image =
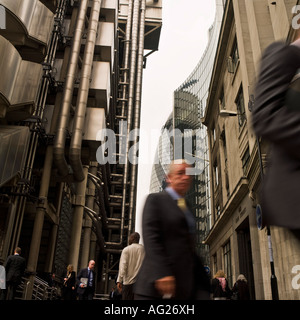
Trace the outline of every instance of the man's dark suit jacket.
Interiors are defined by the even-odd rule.
[[[20,282],[25,270],[26,264],[25,259],[19,255],[10,255],[7,259],[5,265],[4,265],[6,272],[6,282],[16,283],[16,284]]]
[[[155,281],[166,276],[175,276],[176,280],[176,295],[175,299],[193,299],[195,296],[195,285],[199,279],[203,274],[203,266],[195,253],[194,242],[189,232],[187,221],[183,212],[177,205],[177,204],[167,192],[150,194],[146,200],[143,215],[143,235],[145,251],[145,257],[137,278],[134,290],[135,294],[152,298],[161,298],[154,285]]]
[[[83,278],[88,278],[88,268],[84,268],[83,270],[82,268],[78,274],[77,279],[78,288],[77,290],[78,294],[82,294],[83,295],[85,293],[86,287],[82,288],[78,285],[80,285],[80,279]],[[91,271],[93,275],[92,288],[91,288],[93,293],[95,290],[95,277],[96,275],[94,271],[92,269]]]
[[[299,109],[292,108],[286,103],[286,94],[292,80],[296,72],[300,67],[300,49],[293,45],[287,45],[283,43],[277,42],[269,46],[265,51],[262,58],[260,72],[256,87],[254,107],[252,114],[252,122],[254,130],[257,135],[269,141],[271,146],[270,160],[270,164],[266,171],[260,199],[264,222],[268,225],[275,225],[285,227],[291,229],[300,229],[300,100],[298,103]]]

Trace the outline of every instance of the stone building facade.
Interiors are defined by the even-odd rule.
[[[276,290],[280,300],[300,298],[300,291],[297,284],[300,260],[300,245],[288,230],[276,227],[260,230],[257,225],[256,210],[259,200],[259,189],[261,181],[260,158],[264,168],[268,165],[267,153],[268,147],[266,142],[257,140],[251,126],[251,107],[255,102],[254,87],[262,52],[268,45],[277,40],[292,41],[295,36],[291,24],[294,15],[293,9],[299,1],[241,0],[227,0],[226,3],[212,78],[210,85],[206,111],[202,121],[207,127],[209,140],[211,177],[211,228],[205,240],[210,247],[211,274],[222,268],[227,275],[231,287],[240,273],[244,274],[248,280],[252,299],[267,300],[276,298]],[[271,265],[275,267],[271,273]]]

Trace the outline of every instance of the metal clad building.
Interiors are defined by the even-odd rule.
[[[27,263],[27,288],[23,287],[25,294],[21,298],[30,299],[34,297],[36,281],[46,280],[50,273],[55,272],[57,283],[61,281],[68,264],[73,264],[76,271],[87,265],[90,258],[96,260],[97,272],[97,293],[108,293],[118,271],[118,262],[121,251],[127,244],[128,235],[134,230],[137,165],[128,161],[129,142],[123,143],[130,131],[140,127],[141,87],[145,59],[144,53],[158,50],[162,18],[162,0],[58,0],[46,1],[38,0],[0,0],[1,8],[5,8],[6,27],[0,30],[0,70],[3,75],[0,79],[0,135],[1,145],[0,162],[1,166],[0,187],[0,264],[4,261],[18,244]],[[98,150],[105,142],[98,133],[110,129],[115,135],[115,162],[99,163]]]

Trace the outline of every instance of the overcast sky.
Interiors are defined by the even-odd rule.
[[[172,110],[173,106],[173,93],[185,80],[191,73],[199,62],[208,42],[208,30],[214,21],[215,13],[215,0],[163,0],[163,17],[162,21],[163,25],[160,39],[159,50],[151,55],[147,59],[147,66],[144,70],[143,81],[141,123],[141,127],[139,151],[139,157],[136,222],[136,231],[142,234],[141,225],[141,216],[146,196],[149,194],[149,190],[152,166],[153,161],[158,141],[160,130],[166,121]]]

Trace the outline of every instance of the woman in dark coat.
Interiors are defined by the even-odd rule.
[[[231,297],[232,292],[229,287],[228,284],[228,280],[227,282],[226,276],[223,270],[219,270],[215,275],[213,279],[212,278],[211,289],[212,295],[214,300],[229,300]]]
[[[250,295],[248,286],[247,281],[244,275],[242,274],[240,274],[237,279],[237,280],[232,289],[233,295],[234,296],[236,296],[236,300],[250,300]]]
[[[67,270],[66,276],[65,276],[63,284],[63,299],[66,300],[75,300],[76,296],[75,286],[76,280],[76,275],[74,270],[73,272],[73,265],[68,265]]]

